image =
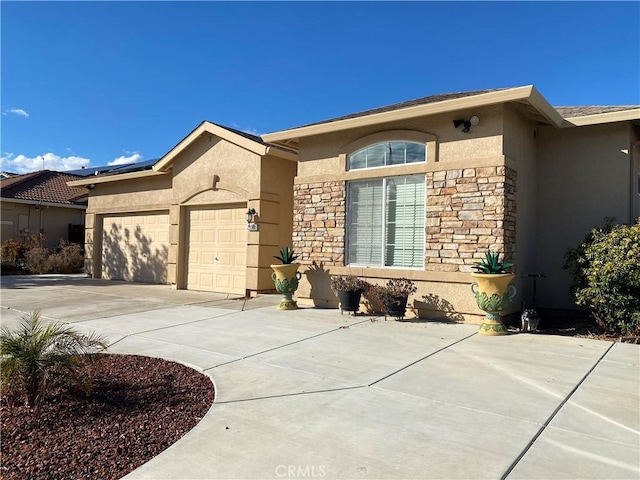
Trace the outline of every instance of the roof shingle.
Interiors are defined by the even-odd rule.
[[[83,198],[87,196],[89,192],[85,187],[71,187],[67,185],[67,181],[77,180],[83,177],[62,172],[57,172],[46,170],[39,171],[0,180],[0,194],[3,199],[16,199],[63,204],[79,204]]]
[[[609,113],[634,109],[640,108],[640,105],[618,105],[614,106],[564,106],[554,107],[563,118],[568,118],[591,115],[595,115],[605,113]]]

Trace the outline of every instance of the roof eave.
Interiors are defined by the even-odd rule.
[[[552,125],[562,126],[563,119],[538,91],[531,85],[453,99],[379,113],[341,120],[331,121],[318,124],[265,134],[261,137],[267,142],[291,148],[303,137],[395,121],[477,107],[516,101],[526,101],[539,111]]]
[[[83,205],[75,203],[63,203],[47,201],[33,200],[15,198],[7,197],[0,197],[0,201],[24,204],[35,205],[50,206],[55,207],[87,210],[87,205]]]
[[[164,171],[160,172],[155,172],[152,170],[143,170],[145,171],[132,172],[113,175],[101,176],[89,176],[78,180],[67,182],[67,185],[72,186],[86,186],[94,184],[107,183],[125,180],[156,176],[160,176],[168,174]]]
[[[632,109],[619,111],[572,117],[567,117],[564,126],[568,127],[593,125],[626,121],[640,120],[640,108],[634,108]]]

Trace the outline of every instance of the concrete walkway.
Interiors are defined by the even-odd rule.
[[[99,281],[70,276],[45,277],[2,277],[2,324],[12,325],[22,313],[41,307],[43,316],[73,322],[80,329],[92,329],[109,336],[111,352],[157,356],[190,364],[208,373],[216,383],[216,402],[205,418],[190,433],[157,457],[124,478],[131,479],[253,478],[400,479],[501,479],[640,479],[640,348],[635,345],[535,334],[488,337],[476,334],[476,326],[425,322],[372,321],[368,316],[341,316],[338,310],[303,309],[286,312],[276,311],[277,298],[271,295],[243,301],[218,294],[172,290],[165,286]]]

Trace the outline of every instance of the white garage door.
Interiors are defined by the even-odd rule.
[[[102,253],[102,278],[107,279],[122,280],[151,283],[167,283],[167,265],[169,246],[169,216],[166,211],[131,215],[105,216],[103,220]]]
[[[193,209],[188,211],[188,236],[187,289],[239,294],[245,294],[246,288],[246,270],[247,232],[245,216],[246,207],[230,208],[219,208]]]

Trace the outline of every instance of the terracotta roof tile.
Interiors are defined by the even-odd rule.
[[[10,198],[34,201],[38,201],[62,204],[76,204],[89,194],[87,189],[83,187],[69,187],[66,182],[83,178],[83,177],[62,172],[56,172],[47,170],[43,170],[0,180],[0,192],[2,198],[10,199]]]

